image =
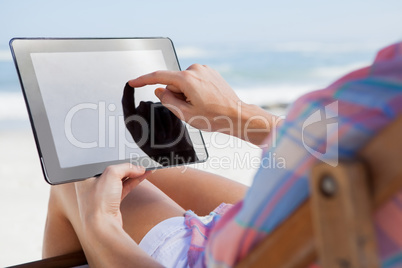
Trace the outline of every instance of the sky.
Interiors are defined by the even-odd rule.
[[[402,39],[402,0],[338,0],[334,1],[312,0],[267,0],[263,1],[211,0],[195,1],[173,0],[165,1],[79,0],[62,1],[58,0],[0,0],[0,50],[8,50],[8,42],[13,37],[127,37],[166,36],[171,38],[176,45],[198,47],[214,45],[226,47],[239,46],[250,47],[289,43],[290,42],[307,45],[315,42],[326,43],[344,43],[384,45]]]

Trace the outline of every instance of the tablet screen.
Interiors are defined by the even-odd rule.
[[[31,53],[31,57],[46,111],[60,164],[61,168],[108,161],[129,159],[135,152],[138,157],[146,155],[137,145],[127,131],[125,126],[121,102],[124,86],[127,81],[141,75],[157,70],[167,70],[161,50],[144,50],[142,51],[82,52],[54,53]],[[154,87],[145,87],[137,90],[136,99],[140,101],[158,101],[154,94]]]
[[[154,45],[149,48],[145,46],[138,46],[131,50],[126,47],[112,50],[109,45],[107,49],[89,49],[81,42],[78,47],[71,49],[72,39],[68,48],[54,49],[50,39],[45,44],[51,48],[30,49],[24,52],[26,66],[21,68],[22,63],[16,59],[34,131],[37,137],[37,143],[46,175],[58,173],[63,179],[47,179],[52,183],[61,183],[81,179],[101,173],[107,165],[122,162],[130,162],[150,169],[189,163],[206,160],[206,153],[200,132],[190,128],[159,102],[154,93],[158,85],[150,86],[134,89],[125,84],[129,80],[157,70],[170,70],[174,68],[169,60],[172,55],[166,55],[166,49]],[[33,75],[37,86],[26,83]],[[201,144],[202,154],[197,153]],[[63,171],[69,171],[62,176]],[[69,179],[64,176],[74,176]]]

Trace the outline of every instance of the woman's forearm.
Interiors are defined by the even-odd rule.
[[[95,216],[83,225],[85,225],[85,238],[81,242],[90,267],[162,267],[141,249],[135,242],[123,229],[119,223],[106,217],[98,217]]]
[[[266,111],[258,106],[254,105],[246,104],[242,102],[239,102],[236,109],[232,109],[229,113],[229,115],[227,118],[223,117],[217,119],[222,120],[228,120],[227,127],[217,130],[222,133],[231,135],[261,147],[265,146],[264,141],[280,124],[282,120],[280,117],[271,114]]]

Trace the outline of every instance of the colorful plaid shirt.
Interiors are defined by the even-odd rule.
[[[192,241],[188,255],[190,267],[231,267],[244,257],[262,240],[298,208],[309,195],[309,172],[314,164],[321,161],[336,165],[338,159],[350,159],[382,129],[402,114],[402,42],[381,50],[371,66],[350,73],[324,89],[307,94],[297,100],[291,107],[285,121],[278,131],[277,138],[273,140],[272,135],[267,139],[271,146],[264,150],[260,167],[244,200],[232,207],[222,206],[202,221],[194,214],[190,212],[186,213],[186,224],[193,229]],[[402,267],[402,188],[401,192],[377,211],[374,216],[374,221],[378,244],[378,248],[383,267]],[[273,157],[283,161],[281,166],[269,166],[265,161],[272,161]]]

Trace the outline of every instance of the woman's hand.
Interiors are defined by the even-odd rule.
[[[83,232],[80,237],[80,242],[83,248],[90,267],[162,267],[142,250],[128,234],[123,230],[122,221],[122,216],[120,210],[120,204],[130,191],[138,185],[148,174],[143,167],[134,166],[128,163],[113,166],[109,166],[99,178],[92,178],[79,182],[75,182],[75,187],[77,198],[79,212],[83,226]]]
[[[214,119],[219,116],[225,116],[232,117],[236,112],[236,107],[241,101],[219,73],[207,66],[194,64],[185,71],[180,72],[168,71],[159,71],[145,75],[133,80],[129,81],[130,86],[135,87],[140,87],[152,84],[164,84],[167,88],[158,88],[154,91],[156,95],[166,107],[170,109],[176,116],[197,128],[209,131],[218,131],[221,126],[220,122],[215,122]]]
[[[141,87],[147,85],[162,84],[167,86],[164,88],[156,88],[155,93],[162,103],[178,117],[194,127],[206,131],[214,131],[232,135],[257,145],[261,145],[262,141],[267,137],[271,130],[278,122],[277,117],[270,114],[256,106],[243,103],[223,78],[214,70],[207,66],[195,64],[184,71],[158,71],[139,77],[128,82],[131,87]]]
[[[91,225],[90,221],[104,220],[106,218],[116,222],[122,227],[122,219],[120,209],[120,204],[124,197],[144,179],[148,174],[143,167],[135,166],[127,163],[118,165],[110,166],[106,168],[102,175],[98,178],[90,178],[84,181],[76,182],[75,185],[80,216],[84,224],[88,224]]]

